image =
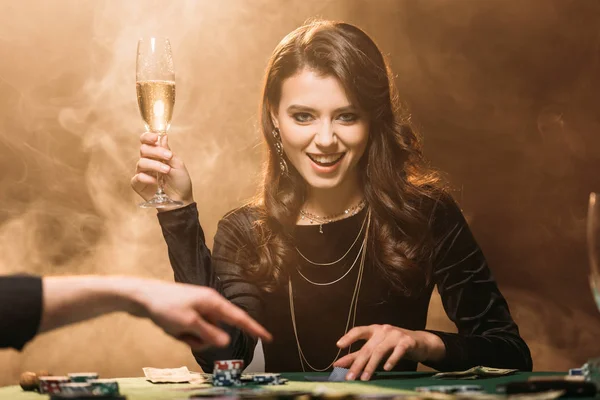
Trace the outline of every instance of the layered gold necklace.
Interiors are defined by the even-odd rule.
[[[319,231],[322,235],[323,231],[323,225],[328,223],[337,221],[355,215],[359,212],[364,208],[366,204],[366,200],[362,199],[358,204],[346,209],[340,213],[323,217],[312,213],[305,210],[304,209],[300,210],[300,220],[308,220],[312,224],[316,222],[320,224]]]
[[[309,280],[300,273],[301,276],[310,283],[322,286],[331,285],[338,282],[346,276],[354,267],[360,257],[359,269],[350,305],[344,333],[344,336],[355,324],[358,301],[364,270],[369,229],[371,220],[371,212],[369,209],[359,233],[359,237],[366,223],[366,227],[364,237],[360,248],[356,258],[348,271],[341,277],[331,282],[323,283],[316,283]],[[321,372],[328,370],[340,356],[342,349],[339,349],[332,362],[324,368],[317,368],[310,364],[303,352],[298,334],[295,312],[292,280],[290,274],[288,281],[288,286],[290,309],[293,327],[302,370],[306,372],[305,365],[309,367],[314,371]],[[349,249],[340,260],[344,258],[349,253]],[[358,237],[351,246],[351,249],[357,241]],[[319,264],[310,262],[318,266]]]

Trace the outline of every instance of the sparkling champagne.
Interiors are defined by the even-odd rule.
[[[153,132],[166,134],[170,126],[175,100],[175,81],[153,80],[146,80],[136,82],[137,97],[139,108],[147,130]]]

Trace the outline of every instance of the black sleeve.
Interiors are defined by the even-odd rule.
[[[43,303],[42,290],[42,278],[34,276],[5,276],[0,278],[0,348],[10,347],[20,351],[36,334],[41,321]]]
[[[253,318],[260,321],[262,304],[259,289],[242,278],[241,269],[235,261],[237,250],[242,244],[241,235],[251,227],[251,222],[248,216],[241,212],[231,214],[219,222],[215,237],[212,257],[205,243],[205,237],[199,222],[197,209],[195,203],[182,208],[157,214],[168,246],[169,256],[174,273],[176,282],[195,284],[212,287],[237,306],[243,309]],[[214,360],[243,359],[247,366],[252,360],[257,340],[251,336],[234,327],[222,326],[231,337],[230,346],[222,349],[216,348],[194,353],[195,358],[204,371],[212,372]]]
[[[433,214],[433,231],[438,244],[435,252],[433,268],[433,277],[437,286],[447,315],[457,325],[458,334],[430,331],[442,339],[446,348],[446,357],[440,363],[425,363],[438,371],[453,371],[464,370],[478,365],[501,368],[513,368],[525,371],[531,371],[533,366],[530,351],[524,340],[520,337],[518,328],[511,316],[507,302],[502,295],[490,270],[481,249],[476,242],[460,209],[453,199],[448,196],[438,203]]]

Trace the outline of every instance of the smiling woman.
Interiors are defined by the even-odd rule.
[[[369,131],[368,116],[352,105],[339,81],[331,75],[323,75],[316,71],[306,68],[285,80],[282,86],[282,97],[273,118],[275,128],[281,132],[281,140],[285,155],[307,184],[308,196],[304,207],[318,215],[334,214],[349,206],[358,204],[364,196],[360,187],[357,165],[364,153],[368,141]],[[347,204],[338,204],[343,199]]]
[[[287,35],[276,48],[268,64],[261,107],[261,129],[269,150],[262,187],[256,200],[226,215],[219,223],[212,254],[207,248],[192,194],[190,177],[181,158],[156,146],[157,135],[149,133],[142,134],[141,157],[131,186],[144,198],[151,196],[156,182],[153,174],[165,167],[170,196],[187,204],[182,208],[158,213],[176,280],[213,287],[267,327],[273,333],[274,341],[264,346],[266,371],[326,371],[335,365],[351,369],[345,378],[369,380],[375,370],[414,370],[419,362],[440,370],[460,370],[477,365],[532,370],[531,357],[488,266],[460,210],[434,172],[428,169],[407,115],[401,113],[384,57],[369,36],[357,27],[341,22],[317,21],[304,25]],[[232,338],[229,348],[194,353],[203,370],[210,370],[215,359],[243,358],[249,363],[257,340],[235,328],[227,328]],[[448,316],[458,326],[458,334],[424,330],[433,286],[437,285]]]

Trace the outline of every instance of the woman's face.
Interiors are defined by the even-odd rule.
[[[283,81],[279,106],[273,116],[275,124],[280,130],[284,150],[287,157],[310,187],[317,189],[329,189],[338,187],[345,183],[357,181],[357,165],[366,148],[369,132],[369,125],[366,115],[354,106],[348,98],[340,82],[334,77],[321,75],[309,69],[305,69]]]

